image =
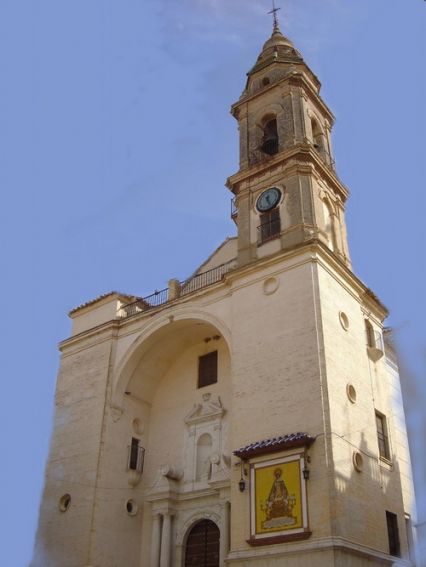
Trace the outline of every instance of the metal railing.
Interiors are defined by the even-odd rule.
[[[262,244],[279,236],[281,232],[281,224],[279,216],[278,218],[273,218],[269,220],[265,221],[257,227],[257,239],[258,245]]]
[[[235,266],[235,260],[218,266],[205,272],[195,275],[180,283],[180,295],[186,295],[193,292],[215,283],[219,282],[226,273]]]
[[[236,199],[234,196],[231,201],[231,218],[234,219],[238,216],[238,211],[236,203]]]
[[[375,330],[371,328],[367,328],[366,331],[366,338],[367,346],[373,348],[375,348],[384,352],[384,346],[382,334],[380,331]]]
[[[130,470],[134,470],[142,474],[143,470],[145,455],[145,448],[138,443],[137,445],[128,445],[128,459],[127,468]]]
[[[202,273],[196,274],[181,282],[175,281],[176,287],[172,291],[170,287],[156,292],[150,295],[128,304],[121,306],[118,313],[119,318],[127,318],[135,315],[166,304],[179,298],[190,294],[222,280],[223,276],[231,270],[236,267],[236,260],[234,259]]]
[[[311,144],[319,156],[327,167],[334,171],[335,169],[335,161],[332,157],[330,153],[323,147],[316,143],[312,143],[309,139],[308,141],[310,145]]]
[[[122,306],[119,312],[119,316],[122,318],[126,318],[159,306],[165,304],[168,300],[168,287],[159,291],[156,291],[152,294],[146,297],[140,299],[134,302]]]

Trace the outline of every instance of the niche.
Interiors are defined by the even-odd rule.
[[[211,467],[212,445],[213,445],[211,436],[207,433],[203,433],[199,438],[197,442],[196,472],[196,481],[206,481],[210,480],[211,476]]]

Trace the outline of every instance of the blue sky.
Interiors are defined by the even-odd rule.
[[[269,0],[72,0],[3,0],[0,6],[0,183],[3,199],[1,210],[3,326],[2,410],[0,420],[3,461],[1,472],[2,564],[8,567],[28,566],[34,538],[52,420],[54,388],[59,360],[56,344],[70,333],[68,310],[111,289],[143,295],[164,287],[169,277],[185,278],[228,235],[236,232],[229,218],[230,196],[223,181],[238,169],[237,127],[228,110],[244,88],[245,76],[270,32]],[[333,138],[338,174],[352,192],[346,213],[354,271],[375,291],[392,312],[388,323],[395,327],[404,367],[404,384],[421,522],[426,520],[426,467],[424,451],[426,388],[424,384],[426,350],[424,280],[425,150],[425,1],[414,0],[281,0],[281,28],[291,37],[323,84],[322,95],[337,117]]]

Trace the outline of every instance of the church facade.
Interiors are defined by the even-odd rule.
[[[414,502],[410,462],[398,373],[388,331],[382,326],[388,312],[371,290],[352,271],[346,234],[345,205],[349,192],[337,177],[331,146],[333,116],[320,95],[320,83],[289,39],[276,26],[248,75],[246,88],[231,109],[240,130],[240,168],[226,183],[233,196],[233,216],[238,237],[228,238],[187,281],[170,280],[168,288],[143,299],[112,292],[72,310],[72,336],[61,343],[61,365],[57,384],[55,421],[32,567],[233,567],[414,565],[412,521]]]

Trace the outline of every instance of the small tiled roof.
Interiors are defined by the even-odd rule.
[[[309,446],[315,441],[315,438],[306,433],[298,432],[256,442],[250,444],[233,452],[235,453],[233,454],[242,459],[246,459],[255,456],[284,450],[298,447]]]
[[[140,298],[126,294],[122,294],[116,291],[112,291],[103,294],[72,309],[69,313],[70,316],[79,310],[92,305],[110,296],[116,295],[125,300],[131,302]]]

